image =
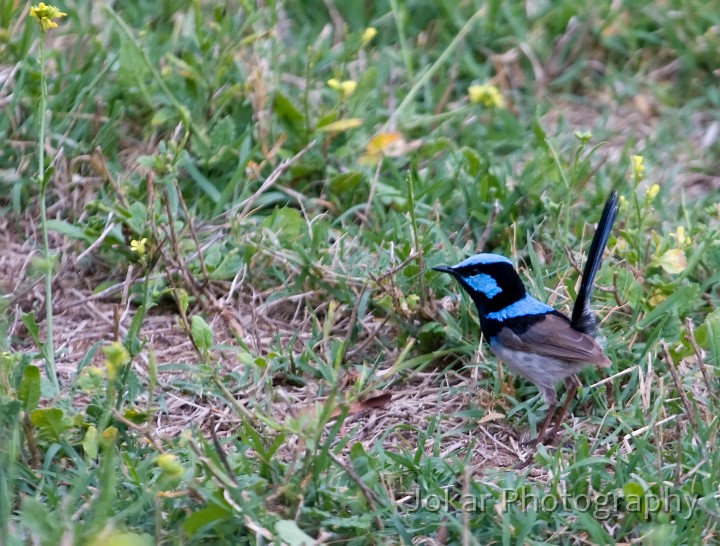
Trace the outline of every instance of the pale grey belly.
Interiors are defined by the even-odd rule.
[[[531,381],[542,391],[549,389],[554,390],[555,384],[580,371],[588,365],[584,363],[570,362],[551,357],[514,350],[503,346],[497,342],[490,342],[493,351],[512,371]]]

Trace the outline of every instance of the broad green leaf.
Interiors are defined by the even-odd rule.
[[[196,315],[191,318],[191,332],[193,341],[198,348],[204,351],[208,351],[211,347],[213,342],[213,333],[210,327],[201,316]]]
[[[244,261],[238,249],[234,249],[225,254],[222,260],[213,271],[210,272],[210,277],[214,279],[225,280],[229,280],[233,279],[244,265]]]
[[[214,152],[228,146],[236,140],[236,129],[233,119],[229,116],[225,116],[213,126],[210,132],[210,143]]]
[[[187,172],[201,190],[216,204],[221,198],[221,193],[214,185],[196,166],[187,152],[183,152],[181,155],[180,165],[185,168]]]
[[[296,106],[286,96],[279,92],[276,91],[274,103],[274,112],[286,120],[294,124],[304,121],[304,116]]]
[[[61,439],[62,435],[70,426],[64,418],[64,413],[61,409],[55,408],[45,408],[33,410],[30,414],[30,420],[33,425],[39,429],[42,433],[46,433],[49,437],[56,441]]]
[[[0,403],[0,428],[8,430],[19,424],[22,405],[19,400],[11,400],[5,403]]]
[[[374,525],[374,517],[372,513],[366,512],[355,516],[333,517],[325,518],[323,521],[324,526],[329,527],[360,530],[362,532],[370,530]]]
[[[46,345],[40,340],[39,335],[39,326],[36,320],[35,315],[33,311],[29,312],[31,313],[27,313],[22,316],[22,321],[28,332],[46,361],[47,359]]]
[[[633,496],[640,497],[640,498],[644,497],[645,493],[644,489],[642,485],[636,482],[627,482],[623,487],[623,492],[626,497]]]
[[[205,264],[208,268],[213,269],[217,267],[221,262],[226,252],[226,244],[222,241],[216,244],[212,244],[205,252],[203,256]]]
[[[343,119],[317,128],[318,131],[330,133],[336,133],[345,132],[362,126],[363,120],[359,118],[350,118],[346,119]]]
[[[32,312],[24,314],[22,318],[22,322],[37,345],[40,345],[39,334],[39,326],[37,323],[35,316],[34,311],[30,311]]]
[[[204,508],[196,511],[189,515],[183,522],[183,530],[190,536],[192,536],[205,527],[211,524],[231,517],[233,512],[226,508],[217,504],[211,504]]]
[[[89,234],[83,229],[74,224],[72,224],[64,220],[50,219],[47,222],[47,226],[48,230],[64,235],[72,239],[82,240],[91,245],[95,241],[95,237]]]
[[[169,107],[163,107],[156,110],[150,121],[150,126],[156,128],[156,127],[167,126],[175,124],[179,121],[178,116],[178,112],[175,108]]]
[[[117,78],[121,88],[124,88],[136,90],[139,82],[145,79],[148,72],[147,66],[137,48],[128,40],[128,39],[123,38],[119,47],[118,65]]]
[[[18,391],[18,397],[23,403],[23,410],[27,412],[34,410],[37,406],[39,402],[41,391],[41,385],[40,370],[37,366],[29,365],[25,367]]]
[[[103,534],[97,536],[86,543],[89,546],[154,546],[155,543],[152,537],[148,534],[138,534],[130,532],[111,532],[109,535]]]
[[[350,458],[355,469],[361,477],[371,471],[368,455],[363,446],[360,442],[356,442],[350,449]]]
[[[283,207],[274,211],[273,214],[264,220],[261,225],[278,233],[278,238],[288,243],[293,243],[297,241],[300,236],[306,232],[307,225],[301,214],[297,209],[290,207]]]
[[[467,171],[471,176],[475,177],[479,175],[483,166],[483,162],[480,156],[475,149],[467,147],[463,147],[461,150],[465,160],[465,167]]]
[[[364,177],[363,173],[356,171],[348,171],[350,172],[341,173],[332,177],[329,182],[330,192],[335,195],[342,194],[353,194],[360,183],[363,181]]]
[[[317,543],[316,541],[299,528],[296,522],[292,520],[281,520],[276,523],[276,530],[278,537],[282,541],[290,546],[311,546]]]
[[[88,428],[82,441],[82,446],[84,451],[88,458],[92,459],[96,458],[98,454],[99,438],[99,434],[97,428],[91,425]]]
[[[148,215],[146,207],[143,203],[136,201],[131,204],[128,210],[129,215],[126,221],[131,230],[138,235],[142,235],[147,228]]]

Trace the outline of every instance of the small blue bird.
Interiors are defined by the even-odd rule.
[[[596,317],[590,306],[590,298],[603,253],[618,210],[618,193],[613,190],[606,203],[593,239],[577,297],[570,318],[528,294],[511,261],[500,255],[488,253],[476,254],[454,266],[437,266],[434,270],[448,273],[456,278],[475,303],[479,316],[481,329],[493,352],[515,372],[529,380],[538,387],[548,407],[548,413],[532,445],[554,439],[580,382],[575,373],[592,364],[605,368],[612,364],[595,337]],[[557,407],[555,384],[564,380],[567,391],[567,398],[550,434],[546,437],[545,433]]]

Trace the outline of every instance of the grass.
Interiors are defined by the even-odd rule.
[[[717,95],[714,84],[718,16],[701,3],[474,2],[276,3],[137,2],[112,9],[95,3],[60,5],[69,15],[45,35],[45,63],[39,63],[40,30],[23,5],[0,0],[0,183],[0,288],[0,428],[0,544],[76,544],[412,543],[596,543],[700,544],[717,541],[720,458],[717,451],[719,320],[718,316]],[[450,279],[429,270],[485,249],[513,258],[532,294],[566,312],[571,308],[581,267],[605,198],[614,186],[625,199],[594,294],[612,372],[587,371],[558,445],[541,447],[528,470],[512,469],[529,452],[519,444],[540,425],[545,409],[535,387],[506,373],[481,341],[473,306]],[[467,88],[482,83],[496,86],[505,104],[471,103]],[[53,268],[42,258],[41,205],[45,199]],[[48,87],[44,145],[38,145],[43,73]],[[44,151],[48,182],[41,193],[36,165]],[[53,272],[51,314],[44,316],[47,272]],[[47,351],[51,344],[61,389],[55,393]]]

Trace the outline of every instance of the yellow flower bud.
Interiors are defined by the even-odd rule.
[[[640,155],[633,155],[631,158],[633,162],[633,174],[638,181],[644,177],[645,170],[644,161],[644,157]]]
[[[653,201],[657,196],[660,190],[660,188],[659,184],[655,183],[647,189],[646,197],[648,201]]]
[[[176,455],[167,453],[159,455],[155,459],[155,463],[167,474],[176,476],[184,474],[184,469]]]
[[[103,379],[106,375],[104,370],[96,366],[91,366],[84,368],[83,373],[90,377],[94,379]]]
[[[354,92],[357,87],[357,82],[353,80],[340,81],[334,78],[327,81],[329,87],[341,93],[343,97],[348,97]]]
[[[504,108],[505,104],[504,98],[497,87],[493,85],[486,84],[482,85],[476,85],[468,87],[468,94],[471,102],[481,104],[489,108]]]
[[[101,440],[105,446],[109,446],[114,444],[117,440],[119,436],[119,430],[113,426],[105,428],[101,435]]]
[[[350,96],[354,92],[357,87],[357,82],[350,80],[345,81],[341,82],[340,86],[343,96],[346,97]]]
[[[366,28],[362,35],[362,39],[363,45],[368,43],[374,39],[374,38],[377,34],[377,29],[374,27],[369,27],[367,28]]]
[[[684,226],[677,226],[675,236],[679,246],[685,246],[686,244],[690,244],[690,240],[687,236]]]
[[[652,295],[648,301],[648,302],[652,308],[656,307],[666,299],[668,297],[660,293],[656,293]]]
[[[107,372],[109,378],[114,380],[122,367],[130,361],[130,356],[126,348],[118,342],[114,342],[102,348],[106,356],[105,365]]]

